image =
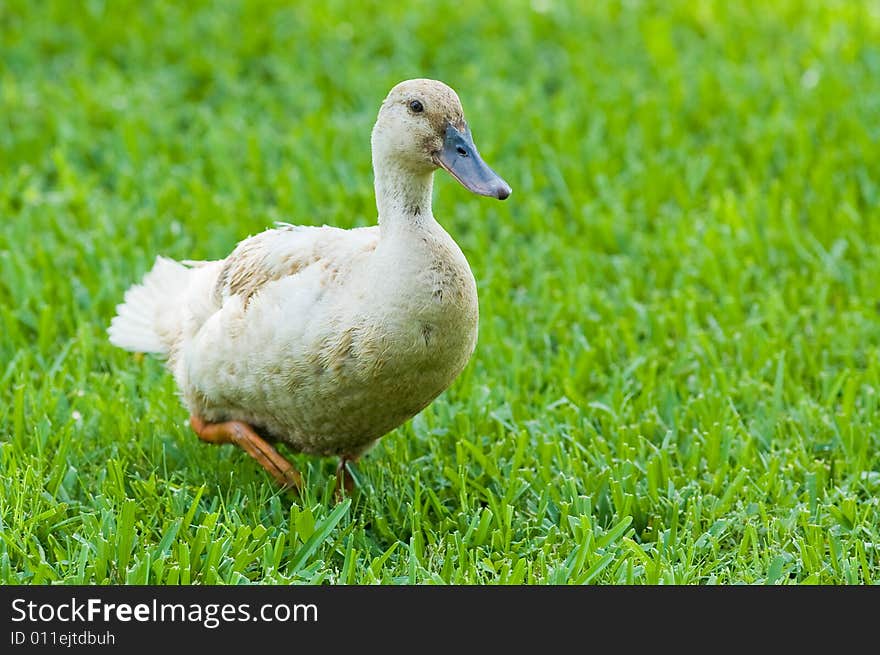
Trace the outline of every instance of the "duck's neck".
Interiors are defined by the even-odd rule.
[[[401,166],[394,161],[374,159],[375,193],[381,234],[383,238],[396,234],[433,228],[436,224],[432,212],[432,199],[433,171],[414,172]]]

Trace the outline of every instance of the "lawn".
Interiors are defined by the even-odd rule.
[[[37,3],[11,0],[0,6],[0,583],[17,583],[854,583],[880,583],[880,6],[875,2],[491,2],[476,4],[439,0],[405,9],[395,3],[139,2]],[[440,78],[457,89],[482,155],[515,189],[506,203],[474,197],[441,172],[435,186],[435,214],[467,255],[479,287],[481,317],[478,350],[460,379],[420,415],[384,438],[358,465],[361,488],[350,501],[333,501],[335,461],[289,454],[307,478],[302,498],[278,492],[267,474],[241,451],[199,443],[162,362],[115,349],[104,333],[118,302],[160,254],[181,259],[221,258],[241,239],[279,221],[352,227],[376,222],[368,138],[379,104],[392,85],[411,76]]]

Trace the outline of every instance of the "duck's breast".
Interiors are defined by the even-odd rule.
[[[389,258],[390,265],[383,282],[372,285],[373,306],[378,308],[372,321],[373,333],[370,338],[376,362],[387,371],[388,383],[401,386],[401,397],[409,395],[420,409],[448,386],[466,365],[475,347],[478,327],[478,305],[476,283],[466,259],[458,245],[443,231],[438,234],[422,235],[401,257]],[[408,395],[402,388],[412,389]]]

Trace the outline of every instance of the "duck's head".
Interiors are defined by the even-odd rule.
[[[441,82],[427,79],[415,79],[401,82],[392,89],[382,104],[372,134],[372,144],[374,159],[377,163],[390,160],[416,174],[429,173],[440,167],[447,171],[466,188],[475,193],[503,200],[511,194],[511,187],[483,161],[475,145],[464,117],[460,101],[454,90]]]

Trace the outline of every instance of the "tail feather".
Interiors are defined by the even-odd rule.
[[[110,342],[117,346],[130,351],[167,355],[173,342],[173,331],[168,323],[176,318],[178,304],[175,300],[187,289],[190,270],[176,261],[158,256],[153,267],[140,284],[131,286],[124,295],[124,302],[117,306],[117,315],[112,319],[108,332]]]

